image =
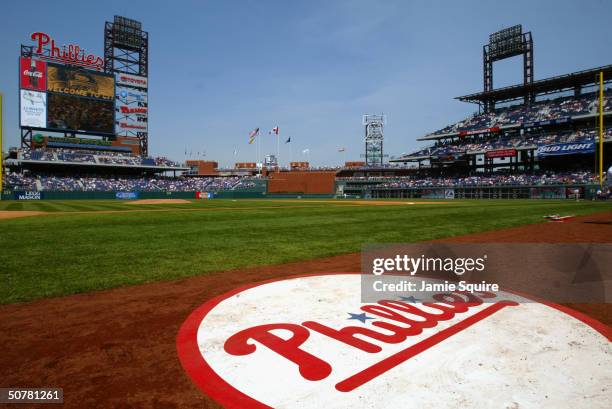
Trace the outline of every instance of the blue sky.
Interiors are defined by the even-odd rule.
[[[255,161],[256,145],[247,145],[249,130],[260,126],[262,153],[276,153],[276,140],[266,132],[277,124],[281,129],[281,162],[309,159],[315,165],[335,165],[344,160],[359,160],[363,149],[361,117],[366,113],[386,113],[385,152],[393,156],[421,146],[415,139],[475,112],[476,106],[457,101],[452,98],[482,89],[482,47],[490,33],[517,23],[533,33],[535,45],[535,79],[612,63],[612,2],[604,0],[562,1],[318,1],[287,1],[257,0],[143,2],[139,1],[29,1],[27,9],[18,1],[3,2],[0,17],[0,90],[5,96],[5,148],[19,144],[17,86],[19,44],[30,44],[29,33],[44,30],[61,43],[77,43],[96,55],[103,55],[103,25],[116,14],[140,20],[150,36],[149,123],[151,153],[183,161],[186,152],[206,152],[206,159],[229,165],[236,161]],[[517,57],[495,65],[495,87],[522,82],[522,60]],[[287,135],[292,137],[292,144],[282,144]],[[346,147],[345,154],[336,152],[338,147]],[[308,159],[301,151],[309,148]]]

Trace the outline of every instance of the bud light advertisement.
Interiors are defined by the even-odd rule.
[[[582,142],[580,143],[568,143],[558,144],[544,145],[539,147],[536,151],[536,155],[540,157],[553,156],[563,155],[582,154],[589,154],[595,152],[595,142]]]

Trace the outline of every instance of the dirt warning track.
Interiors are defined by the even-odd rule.
[[[46,212],[34,211],[0,211],[0,220],[17,218],[35,216],[42,215],[46,214]]]
[[[192,203],[188,200],[182,199],[144,199],[140,200],[128,201],[127,204],[137,205],[150,204],[185,204]]]

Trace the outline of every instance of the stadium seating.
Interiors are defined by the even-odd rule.
[[[518,149],[528,147],[534,147],[558,143],[586,142],[595,140],[597,133],[593,128],[589,130],[568,131],[528,134],[524,136],[513,137],[491,136],[484,140],[458,140],[451,143],[439,143],[419,150],[402,157],[406,158],[429,157],[463,154],[471,152],[483,152],[501,149]],[[606,139],[612,138],[612,128],[606,131]]]
[[[544,101],[538,102],[531,106],[518,106],[499,109],[494,112],[478,114],[454,124],[449,125],[444,128],[434,132],[429,135],[436,135],[453,134],[465,131],[470,131],[513,125],[564,118],[596,113],[597,109],[596,96],[594,92],[577,97],[565,97]],[[607,90],[604,100],[604,111],[612,111],[612,98],[611,91]]]
[[[220,177],[198,178],[174,178],[154,177],[146,178],[142,177],[132,178],[92,177],[65,177],[53,175],[44,175],[32,176],[16,173],[10,173],[4,177],[7,188],[14,190],[73,191],[156,191],[176,192],[187,191],[212,191],[249,189],[256,186],[255,178],[246,177]]]
[[[577,171],[575,172],[562,172],[558,173],[550,172],[545,172],[537,174],[513,174],[503,173],[491,175],[484,175],[460,177],[430,177],[422,176],[400,177],[393,177],[385,178],[379,177],[341,178],[345,181],[375,181],[382,182],[376,186],[382,188],[393,188],[398,189],[432,187],[450,187],[473,186],[530,186],[553,185],[587,184],[596,182],[597,178],[591,171]]]
[[[51,161],[49,162],[57,161],[79,163],[104,164],[126,165],[137,166],[153,166],[174,168],[182,166],[164,157],[148,158],[143,158],[125,153],[62,149],[44,150],[38,149],[32,150],[24,150],[20,152],[22,160]]]

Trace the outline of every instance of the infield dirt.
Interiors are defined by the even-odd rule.
[[[0,211],[0,220],[6,219],[10,219],[24,217],[35,216],[45,214],[45,212],[33,211]]]
[[[127,202],[129,204],[141,205],[144,204],[183,204],[190,203],[190,201],[183,199],[144,199],[140,200],[136,200]]]
[[[66,408],[129,407],[166,408],[220,408],[191,383],[177,359],[175,341],[178,329],[188,315],[206,300],[244,284],[295,274],[333,272],[355,272],[360,270],[360,254],[354,253],[334,257],[234,271],[219,272],[172,282],[163,282],[33,302],[0,306],[0,319],[3,329],[0,333],[2,378],[0,384],[6,387],[63,387]],[[569,223],[544,223],[441,240],[462,243],[494,242],[525,243],[612,242],[612,212],[576,218]],[[609,325],[612,325],[612,304],[589,304],[571,306]]]

